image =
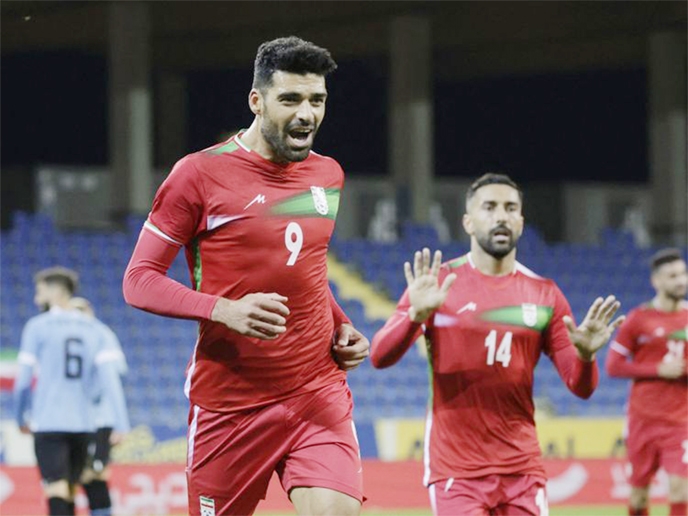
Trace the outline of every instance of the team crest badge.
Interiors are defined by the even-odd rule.
[[[329,211],[327,196],[324,188],[322,187],[311,186],[310,187],[313,198],[314,206],[317,212],[321,215],[327,215]]]
[[[523,320],[524,324],[530,327],[534,327],[537,323],[537,305],[530,303],[522,303],[522,310]]]
[[[200,496],[199,499],[201,516],[216,516],[215,503],[213,499],[208,497]]]

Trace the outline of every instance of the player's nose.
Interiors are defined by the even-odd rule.
[[[309,101],[305,100],[301,102],[297,111],[296,116],[299,120],[303,122],[312,123],[314,119],[314,112],[312,107]]]

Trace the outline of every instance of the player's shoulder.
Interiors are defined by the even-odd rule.
[[[535,272],[521,263],[517,261],[515,267],[515,273],[522,283],[526,284],[528,289],[540,292],[558,298],[566,298],[554,279],[540,275]]]
[[[49,316],[50,312],[46,311],[31,317],[27,320],[24,326],[24,331],[34,330],[43,326],[46,322],[50,320]]]
[[[470,258],[468,253],[451,259],[450,259],[442,263],[441,269],[447,273],[460,273],[469,270],[471,266],[470,263]]]
[[[313,164],[318,166],[325,167],[329,168],[336,173],[344,175],[344,172],[342,167],[338,161],[332,157],[323,155],[311,150],[309,154],[309,160]]]
[[[641,318],[645,318],[650,317],[657,312],[653,305],[651,301],[647,301],[643,303],[634,307],[628,312],[626,317],[627,321],[631,319]]]
[[[239,151],[242,147],[238,144],[236,138],[233,137],[228,140],[188,154],[184,156],[175,163],[169,175],[196,175],[206,171],[211,171],[218,167],[222,167],[224,171],[228,163],[234,162],[241,153]]]
[[[516,261],[515,266],[515,273],[527,280],[529,280],[538,283],[542,283],[547,285],[556,286],[556,282],[552,279],[541,275],[535,272],[520,262]]]

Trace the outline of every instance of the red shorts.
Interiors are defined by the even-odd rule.
[[[251,514],[265,494],[272,474],[276,470],[286,493],[295,487],[321,487],[336,490],[362,501],[362,468],[358,443],[352,418],[352,396],[344,381],[264,407],[237,413],[220,413],[207,411],[197,406],[191,406],[188,439],[187,476],[190,515]]]
[[[652,478],[661,465],[669,475],[688,477],[688,428],[684,425],[672,425],[662,422],[652,421],[646,418],[636,417],[629,417],[628,424],[628,435],[626,441],[628,459],[632,466],[632,470],[629,482],[634,487],[646,487],[650,485]]]
[[[433,513],[437,516],[445,515],[450,516],[516,516],[525,515],[548,516],[548,506],[545,487],[546,482],[543,478],[531,475],[502,475],[494,474],[483,477],[467,479],[451,479],[440,481],[430,485],[429,492]]]

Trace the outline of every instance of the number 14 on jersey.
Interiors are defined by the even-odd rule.
[[[485,346],[487,349],[487,354],[486,361],[487,365],[493,365],[497,362],[501,363],[503,367],[508,367],[511,360],[511,347],[513,335],[510,331],[506,332],[497,346],[497,330],[491,330],[485,340]]]

